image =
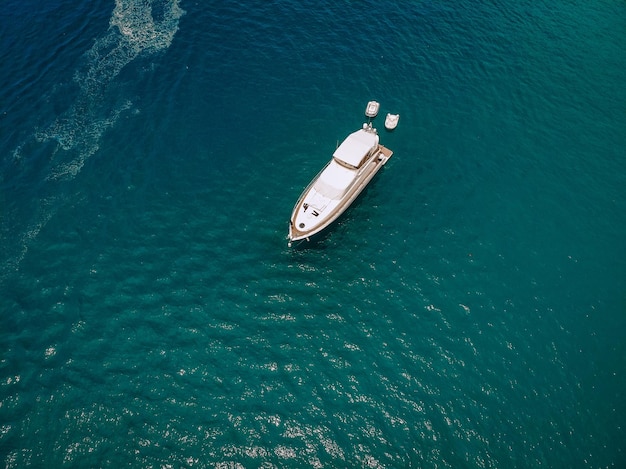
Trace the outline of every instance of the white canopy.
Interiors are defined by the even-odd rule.
[[[357,168],[361,165],[364,157],[368,155],[372,148],[378,144],[379,138],[377,134],[361,129],[349,135],[336,150],[333,155],[336,158],[347,164]]]
[[[326,197],[332,199],[340,199],[345,193],[348,188],[355,178],[357,171],[342,166],[335,161],[331,161],[330,163],[322,173],[314,185],[314,189]]]

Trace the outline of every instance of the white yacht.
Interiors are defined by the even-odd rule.
[[[391,156],[393,152],[379,143],[379,137],[377,132],[371,124],[363,124],[363,128],[352,133],[337,147],[332,158],[317,176],[310,183],[299,198],[293,210],[290,221],[288,238],[290,245],[292,241],[307,240],[327,227],[341,215],[352,203]]]

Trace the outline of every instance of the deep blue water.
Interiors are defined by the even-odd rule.
[[[97,0],[91,2],[6,0],[0,8],[0,458],[4,467],[594,467],[626,467],[626,47],[626,4],[621,1],[478,1],[318,2],[312,7],[290,0],[249,3]],[[317,242],[289,249],[286,238],[288,218],[301,191],[329,158],[338,141],[362,125],[366,102],[380,100],[382,112],[374,122],[394,156],[347,214]],[[381,127],[386,112],[401,113],[400,125],[392,134]]]

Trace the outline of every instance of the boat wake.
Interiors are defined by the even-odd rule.
[[[179,0],[116,0],[107,33],[96,40],[92,48],[84,54],[81,65],[74,71],[73,80],[78,86],[78,94],[68,110],[57,116],[51,124],[35,130],[13,151],[13,159],[16,164],[21,164],[23,171],[36,170],[22,161],[31,159],[34,146],[43,146],[48,162],[44,175],[38,170],[34,176],[39,185],[51,186],[37,192],[36,199],[26,205],[39,207],[24,228],[17,230],[21,235],[17,254],[8,253],[14,260],[11,264],[17,265],[26,254],[29,244],[53,215],[50,201],[59,199],[59,195],[63,193],[62,181],[73,180],[81,170],[88,158],[98,151],[101,139],[105,131],[114,125],[122,113],[132,108],[134,104],[128,99],[109,96],[107,91],[122,69],[139,57],[154,54],[168,49],[178,29],[179,20],[184,13],[179,4]],[[16,213],[4,217],[3,225],[10,219],[21,220],[29,218],[25,213]],[[3,226],[2,233],[16,232],[15,226]],[[50,94],[59,93],[53,89]]]
[[[96,40],[93,47],[85,54],[85,66],[77,70],[73,78],[80,88],[80,94],[70,109],[44,130],[36,132],[35,137],[40,142],[51,139],[56,140],[63,151],[71,153],[64,160],[54,168],[49,177],[53,179],[76,176],[83,166],[85,161],[98,150],[101,137],[104,131],[114,125],[121,113],[131,108],[132,104],[129,100],[119,103],[112,103],[106,99],[106,91],[109,85],[125,66],[143,54],[152,54],[168,48],[178,28],[178,22],[183,13],[176,1],[171,2],[164,0],[141,1],[133,0],[117,0],[110,22],[109,30],[105,36]]]

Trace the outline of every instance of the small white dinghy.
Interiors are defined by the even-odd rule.
[[[388,113],[385,120],[385,128],[389,130],[392,130],[396,128],[398,124],[399,118],[399,114],[394,114]]]
[[[366,116],[370,118],[375,118],[378,113],[381,104],[376,101],[369,101],[366,108],[365,113]]]

